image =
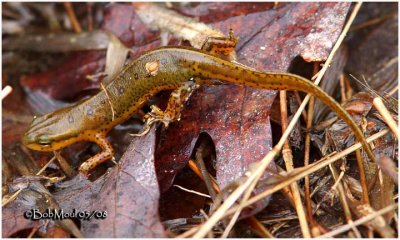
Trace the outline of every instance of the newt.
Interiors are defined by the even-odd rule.
[[[294,74],[274,72],[262,72],[232,61],[226,60],[208,52],[188,47],[162,47],[145,53],[125,66],[121,72],[100,92],[88,99],[73,106],[63,108],[34,119],[29,129],[23,137],[22,141],[28,148],[39,151],[56,151],[79,141],[89,141],[98,144],[103,150],[87,160],[78,169],[85,174],[99,164],[112,158],[115,153],[106,135],[112,128],[128,119],[132,114],[138,110],[154,95],[163,90],[175,90],[172,94],[166,110],[162,111],[153,105],[151,113],[147,115],[146,129],[153,122],[160,121],[167,125],[170,121],[179,120],[179,112],[182,107],[182,103],[199,84],[213,84],[216,79],[223,82],[233,83],[243,86],[263,89],[278,90],[297,90],[312,94],[330,108],[349,125],[358,141],[362,144],[363,148],[370,159],[375,160],[374,154],[370,146],[365,139],[363,133],[350,116],[336,101],[317,86],[305,78]]]

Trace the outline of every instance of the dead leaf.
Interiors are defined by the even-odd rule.
[[[271,136],[268,115],[268,111],[275,96],[275,91],[267,91],[228,85],[221,86],[204,86],[197,90],[192,96],[181,117],[181,121],[171,124],[169,128],[162,133],[160,147],[156,153],[156,167],[162,189],[167,189],[172,182],[175,174],[185,165],[190,156],[197,138],[202,131],[210,135],[216,145],[217,159],[216,165],[218,182],[222,188],[235,179],[239,177],[246,171],[249,164],[259,161],[271,148]],[[263,70],[286,71],[293,59],[299,54],[308,54],[311,59],[320,58],[323,54],[325,58],[338,35],[345,18],[349,4],[325,4],[309,3],[305,4],[291,4],[275,10],[254,13],[233,17],[213,25],[222,30],[232,28],[239,39],[238,48],[238,61],[248,66]],[[310,42],[316,32],[329,35],[329,43],[317,40]],[[314,49],[320,49],[319,57],[312,57]],[[335,24],[326,25],[327,21]]]
[[[98,237],[167,237],[159,218],[158,213],[159,190],[154,168],[155,128],[153,127],[148,134],[143,137],[135,138],[122,157],[118,165],[114,167],[107,173],[92,183],[80,174],[70,181],[65,182],[59,186],[59,190],[54,194],[63,209],[70,210],[75,208],[78,211],[106,211],[108,216],[104,219],[94,219],[90,221],[81,221],[81,230],[84,236]]]
[[[23,191],[18,194],[17,198],[7,205],[2,207],[3,214],[2,219],[2,237],[10,237],[19,232],[19,231],[36,228],[46,236],[48,229],[52,232],[58,227],[61,227],[76,237],[83,237],[78,229],[71,219],[69,219],[50,221],[44,219],[40,220],[32,220],[25,217],[25,214],[36,209],[43,213],[48,209],[59,209],[59,206],[50,193],[40,182],[42,180],[40,176],[29,176],[15,179],[13,183],[9,184],[10,191],[10,195],[19,189]]]

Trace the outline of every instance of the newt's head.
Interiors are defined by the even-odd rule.
[[[31,124],[30,128],[27,131],[22,138],[22,143],[29,148],[34,150],[41,151],[53,151],[58,150],[76,141],[76,134],[74,130],[73,124],[71,124],[71,119],[68,119],[70,107],[67,107],[45,115],[39,117],[35,117]]]

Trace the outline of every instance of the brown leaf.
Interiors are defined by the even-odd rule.
[[[78,94],[84,90],[97,89],[99,84],[86,78],[87,75],[92,75],[98,73],[105,68],[105,51],[91,51],[89,52],[83,52],[75,53],[68,57],[63,64],[50,69],[45,72],[24,76],[21,79],[21,85],[25,87],[29,93],[29,91],[41,91],[52,98],[62,100],[73,100]]]
[[[107,211],[107,217],[104,219],[94,219],[90,221],[81,221],[81,230],[84,235],[88,237],[165,237],[166,233],[164,231],[158,215],[158,208],[159,192],[157,180],[154,169],[154,153],[155,135],[154,126],[147,135],[143,137],[137,138],[132,142],[122,157],[118,165],[114,167],[107,173],[92,183],[80,174],[70,181],[63,183],[60,187],[64,188],[55,194],[56,198],[60,203],[61,208],[70,210],[75,208],[78,211]]]
[[[175,10],[184,15],[199,19],[200,22],[207,22],[205,23],[213,22],[217,22],[225,20],[232,17],[242,15],[246,15],[255,12],[259,12],[269,10],[277,7],[281,7],[285,5],[285,3],[279,3],[279,5],[271,2],[256,2],[258,3],[250,2],[204,2],[193,7],[193,4],[189,6],[182,6],[174,7]]]

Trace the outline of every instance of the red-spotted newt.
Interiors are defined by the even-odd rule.
[[[176,93],[175,100],[171,102],[167,108],[172,109],[181,107],[179,99],[184,100],[189,95],[190,89],[196,84],[212,83],[213,79],[249,87],[276,90],[297,90],[312,94],[328,106],[347,123],[371,160],[376,160],[370,146],[366,141],[363,134],[351,117],[335,100],[307,79],[290,73],[264,72],[258,71],[240,64],[222,59],[201,50],[185,47],[163,47],[158,49],[147,52],[127,65],[114,80],[96,95],[74,106],[63,108],[43,116],[35,118],[28,131],[23,137],[23,143],[29,148],[40,151],[55,151],[79,141],[89,141],[94,142],[100,146],[102,151],[89,159],[80,166],[80,171],[86,173],[102,162],[112,158],[114,151],[106,137],[107,133],[115,126],[125,121],[135,112],[140,109],[150,97],[163,90],[180,90]],[[169,122],[178,118],[171,113],[169,118],[164,116],[167,111],[163,112],[157,108],[154,108],[152,120],[158,117],[158,121]],[[184,88],[184,97],[178,97]]]

